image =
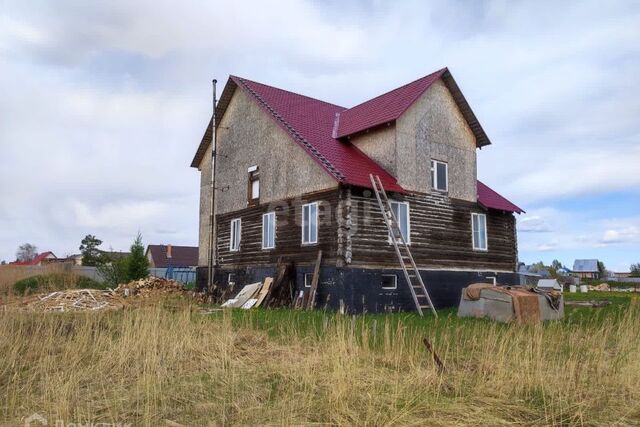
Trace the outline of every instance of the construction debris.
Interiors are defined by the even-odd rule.
[[[138,305],[152,299],[156,299],[167,296],[184,296],[194,298],[199,302],[203,302],[203,294],[187,291],[181,283],[163,278],[150,277],[119,285],[115,290],[75,289],[59,291],[27,297],[18,301],[13,307],[30,311],[61,312],[112,310],[122,309],[127,306]]]
[[[611,286],[607,283],[601,283],[601,284],[594,286],[589,286],[589,290],[592,291],[604,291],[606,292],[611,290],[610,287]]]
[[[266,277],[263,282],[258,282],[244,286],[236,295],[228,299],[221,304],[222,307],[250,309],[256,307],[291,307],[294,300],[293,277],[293,265],[290,263],[285,263],[279,260],[276,270],[276,278]]]
[[[125,284],[121,284],[115,289],[115,293],[124,297],[135,296],[144,298],[155,297],[165,295],[173,295],[177,294],[182,295],[187,292],[184,287],[184,285],[176,281],[163,278],[153,277],[146,278],[130,282]]]
[[[595,301],[597,300],[593,300],[591,301],[567,301],[566,300],[565,305],[576,306],[584,307],[599,308],[605,307],[611,304],[611,302],[607,300],[603,300]]]
[[[47,294],[36,296],[25,302],[24,307],[29,310],[40,311],[56,311],[60,312],[79,311],[92,311],[99,310],[118,309],[124,307],[124,304],[117,295],[110,291],[102,291],[90,289],[79,289],[75,290],[58,291]]]

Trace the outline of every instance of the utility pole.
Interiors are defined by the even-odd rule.
[[[212,126],[211,147],[212,151],[211,160],[211,180],[210,185],[211,197],[210,201],[209,234],[209,249],[208,264],[207,287],[208,291],[211,292],[213,285],[213,274],[214,268],[217,264],[217,250],[216,246],[217,238],[214,240],[214,234],[216,229],[214,208],[215,192],[215,178],[216,156],[216,107],[217,103],[216,96],[216,86],[217,80],[213,79],[212,83],[213,89],[213,105]]]

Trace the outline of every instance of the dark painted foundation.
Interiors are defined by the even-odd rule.
[[[321,267],[319,285],[317,296],[317,307],[336,310],[343,306],[348,313],[377,313],[399,311],[414,311],[415,307],[408,287],[401,269],[374,269]],[[462,289],[472,283],[481,282],[490,282],[494,276],[499,284],[519,285],[519,276],[515,273],[478,272],[458,271],[438,271],[422,270],[421,275],[436,308],[454,307],[458,305]],[[225,269],[217,269],[213,281],[225,287],[229,285],[229,277],[235,283],[234,290],[240,290],[243,285],[262,281],[266,277],[274,277],[275,267],[259,267],[261,268]],[[303,290],[305,286],[305,274],[312,275],[313,266],[296,266],[296,290]],[[382,275],[397,275],[397,284],[395,289],[385,289],[382,285]],[[202,290],[207,286],[207,268],[197,268],[197,283]],[[311,278],[307,277],[309,284]]]

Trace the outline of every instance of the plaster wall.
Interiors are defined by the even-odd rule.
[[[432,159],[447,162],[449,178],[449,197],[475,202],[477,201],[476,186],[477,173],[475,137],[458,108],[446,85],[439,79],[396,121],[395,131],[396,167],[396,176],[401,186],[411,191],[427,193],[433,192],[430,174],[430,163]]]
[[[368,156],[376,162],[392,175],[396,176],[397,171],[396,148],[396,133],[394,125],[390,125],[382,128],[354,136],[349,140]]]
[[[220,122],[217,133],[216,191],[215,209],[216,215],[247,208],[248,168],[255,165],[259,167],[260,185],[260,204],[275,202],[307,193],[338,187],[338,182],[332,177],[299,146],[253,99],[241,89],[237,88]],[[210,175],[211,147],[209,147],[199,167],[201,172],[199,254],[199,265],[206,265],[208,254],[209,211],[211,197],[210,184]]]

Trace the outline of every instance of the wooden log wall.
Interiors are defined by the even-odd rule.
[[[437,194],[388,195],[390,199],[408,202],[410,211],[410,248],[417,265],[424,268],[499,270],[514,271],[517,257],[517,251],[514,214],[482,209],[478,204],[449,198],[445,195]],[[398,262],[392,245],[388,243],[388,233],[374,195],[370,190],[352,190],[350,195],[352,230],[350,242],[352,255],[351,266],[397,266]],[[486,214],[487,222],[488,251],[476,251],[472,249],[471,212]]]
[[[337,216],[340,190],[339,189],[307,194],[297,198],[249,207],[242,210],[216,216],[218,236],[217,243],[219,261],[221,267],[275,265],[279,257],[295,263],[314,263],[319,249],[323,250],[323,264],[336,264],[338,249]],[[302,205],[312,202],[318,202],[318,244],[302,245],[302,229],[301,225]],[[276,211],[275,249],[262,249],[262,214]],[[241,218],[241,238],[239,251],[230,251],[230,222],[236,218]]]

